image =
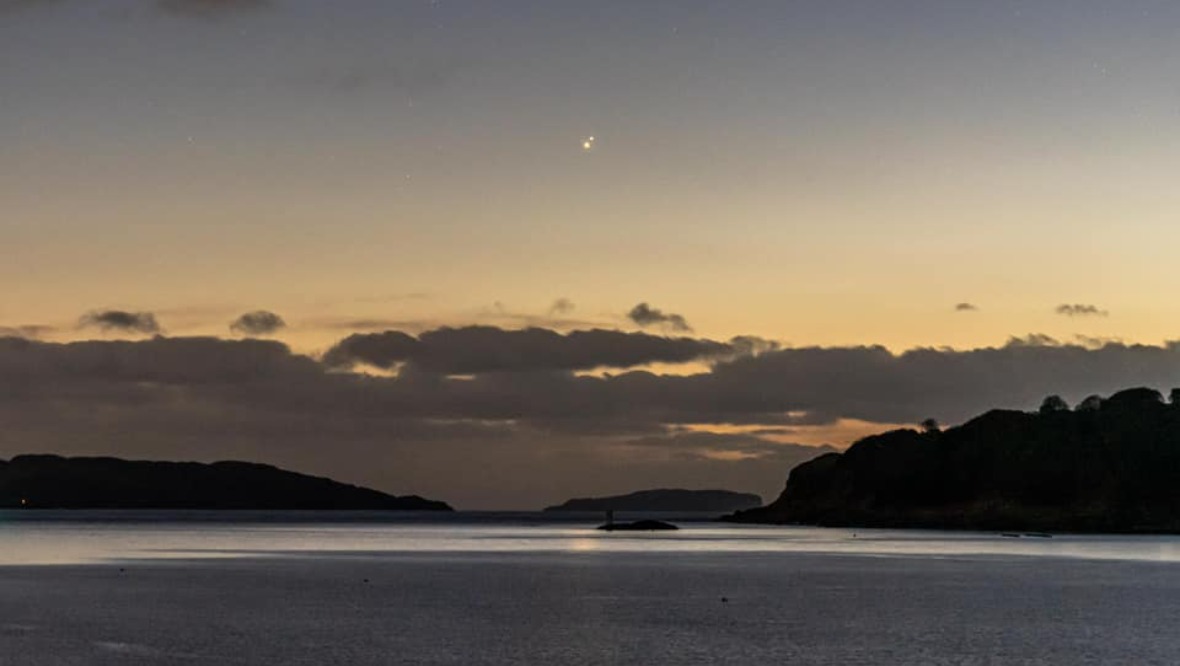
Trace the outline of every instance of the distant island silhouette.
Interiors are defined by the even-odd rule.
[[[608,510],[642,512],[729,512],[762,506],[762,499],[759,495],[720,490],[654,489],[634,492],[624,495],[593,498],[579,498],[571,499],[559,505],[547,507],[545,512],[599,512]]]
[[[792,469],[781,497],[766,507],[737,512],[723,519],[737,522],[876,527],[937,528],[1047,532],[1180,532],[1180,389],[1173,389],[1168,404],[1157,390],[1135,387],[1104,399],[1093,395],[1071,410],[1062,398],[1050,395],[1036,413],[994,410],[956,427],[940,430],[932,420],[924,423],[923,431],[903,429],[861,439],[843,453],[827,453]]]
[[[677,526],[663,521],[655,520],[643,520],[632,522],[614,522],[613,519],[608,519],[608,521],[595,529],[609,532],[618,531],[626,531],[630,532],[635,531],[675,531],[680,529]]]
[[[451,511],[447,504],[414,496],[399,497],[321,477],[304,475],[262,464],[232,461],[214,463],[135,461],[106,457],[64,457],[53,455],[22,455],[0,463],[0,508],[209,509],[330,510],[402,510]]]

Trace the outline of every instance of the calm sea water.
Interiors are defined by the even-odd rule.
[[[1099,537],[1009,538],[988,534],[731,526],[687,520],[679,533],[605,534],[591,529],[597,516],[575,516],[561,522],[535,514],[416,515],[350,514],[16,512],[0,515],[0,663],[5,664],[880,664],[1175,664],[1180,660],[1180,639],[1174,630],[1180,606],[1180,539],[1172,537]]]

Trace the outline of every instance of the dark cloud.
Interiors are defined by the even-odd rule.
[[[279,315],[268,311],[260,310],[243,314],[229,324],[231,331],[247,335],[269,335],[285,327],[286,323]]]
[[[397,331],[369,334],[356,334],[344,339],[325,354],[324,362],[333,367],[347,367],[359,363],[388,369],[404,362],[423,372],[447,375],[460,375],[499,372],[573,371],[600,368],[625,368],[655,363],[681,363],[727,356],[735,353],[735,347],[724,343],[694,338],[675,338],[600,329],[574,331],[564,334],[549,329],[533,328],[509,330],[488,326],[470,326],[459,328],[441,328],[421,333],[416,337]]]
[[[691,332],[692,328],[688,324],[684,317],[678,314],[666,313],[644,302],[636,305],[627,314],[628,319],[641,327],[660,326],[666,327],[676,331]]]
[[[1101,309],[1094,305],[1088,304],[1061,304],[1054,309],[1057,314],[1071,317],[1084,316],[1094,316],[1105,317],[1109,315],[1108,311]]]
[[[958,312],[971,312],[979,310],[978,306],[968,302],[961,302],[956,304],[954,309]]]
[[[79,325],[84,328],[93,327],[108,331],[133,332],[133,333],[150,334],[158,333],[162,330],[157,321],[155,315],[149,312],[133,312],[118,310],[106,310],[87,313],[80,318]]]
[[[929,415],[951,424],[990,407],[1034,407],[1048,393],[1077,397],[1143,384],[1168,388],[1180,372],[1180,346],[1110,345],[1095,349],[1074,345],[1014,345],[963,351],[918,348],[898,355],[881,347],[793,348],[715,362],[707,371],[681,376],[632,371],[605,377],[575,376],[561,367],[604,362],[601,356],[578,356],[603,347],[593,334],[593,344],[582,346],[578,335],[562,336],[556,348],[525,361],[503,352],[531,339],[530,332],[492,331],[475,328],[443,329],[418,338],[397,332],[352,338],[350,354],[367,356],[382,368],[405,362],[407,370],[394,379],[333,372],[277,343],[248,340],[237,342],[203,338],[155,339],[138,342],[91,342],[63,345],[8,339],[9,365],[0,369],[11,378],[33,358],[56,375],[102,379],[104,372],[116,372],[115,381],[131,380],[135,391],[144,383],[207,386],[278,376],[283,395],[306,392],[309,401],[347,395],[332,408],[353,416],[529,422],[546,431],[558,423],[564,432],[603,432],[603,423],[614,424],[614,432],[640,431],[654,424],[719,423],[796,427],[845,417],[885,423],[914,422]],[[625,333],[617,343],[634,342]]]
[[[982,410],[995,407],[1024,408],[1035,406],[1044,395],[1059,393],[1075,399],[1094,393],[1102,394],[1133,385],[1170,386],[1180,374],[1180,346],[1174,343],[1161,346],[1109,344],[1096,349],[1058,343],[1042,336],[1030,336],[1001,347],[969,350],[917,349],[897,354],[880,347],[788,349],[718,364],[711,373],[687,379],[705,386],[719,398],[713,404],[723,413],[807,412],[813,421],[844,417],[876,422],[911,423],[931,415],[948,424],[961,421]],[[692,398],[686,395],[681,404],[691,404]],[[707,414],[707,402],[699,407]]]
[[[232,341],[209,337],[155,338],[141,340],[99,341],[95,340],[66,343],[53,343],[9,338],[0,340],[0,372],[8,381],[18,378],[31,386],[43,381],[58,388],[76,382],[105,384],[112,389],[120,384],[141,385],[204,386],[258,381],[302,379],[306,380],[325,374],[319,364],[311,358],[294,354],[284,345],[278,342],[255,340]]]
[[[575,310],[575,305],[570,299],[562,297],[555,300],[550,307],[548,311],[550,315],[567,315]]]
[[[736,356],[753,356],[780,349],[781,347],[780,343],[755,336],[736,336],[729,341],[730,346],[734,351]]]
[[[269,0],[156,0],[155,4],[159,9],[168,13],[183,16],[203,18],[213,18],[229,14],[247,11],[254,11],[270,7],[273,3]]]
[[[324,354],[323,361],[327,366],[337,368],[346,368],[363,364],[385,369],[391,369],[413,357],[421,346],[417,338],[406,333],[398,331],[386,331],[381,333],[359,334],[350,335],[336,344]]]

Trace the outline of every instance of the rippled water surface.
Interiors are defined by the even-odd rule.
[[[1176,663],[1180,640],[1172,629],[1180,606],[1180,540],[1173,537],[1033,536],[907,531],[833,530],[723,525],[689,520],[676,533],[610,534],[593,531],[594,515],[558,521],[534,514],[418,515],[360,514],[20,513],[0,517],[0,664],[96,663],[387,664],[763,664],[996,664]]]
[[[554,517],[538,514],[491,513],[437,514],[283,512],[154,512],[49,511],[45,512],[0,512],[0,564],[55,564],[97,562],[124,559],[251,557],[308,554],[435,552],[517,552],[806,553],[940,557],[973,556],[1021,557],[1061,557],[1103,560],[1180,562],[1180,538],[1171,536],[1041,535],[928,531],[828,529],[793,527],[731,525],[706,521],[700,516],[682,516],[679,532],[607,533],[594,530],[599,515]]]

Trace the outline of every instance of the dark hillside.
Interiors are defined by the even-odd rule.
[[[211,509],[396,510],[451,510],[447,504],[414,496],[400,497],[319,477],[298,474],[267,465],[242,462],[218,462],[214,463],[130,461],[113,458],[67,458],[51,455],[23,455],[6,462],[0,460],[0,507],[55,508]]]
[[[995,410],[946,431],[899,430],[861,439],[842,454],[827,454],[794,468],[782,496],[766,507],[736,513],[727,519],[742,522],[794,523],[839,526],[918,527],[1063,531],[1180,532],[1180,404],[1165,404],[1160,393],[1150,389],[1129,389],[1104,400],[1089,398],[1071,412],[1059,398],[1048,398],[1039,413]]]

